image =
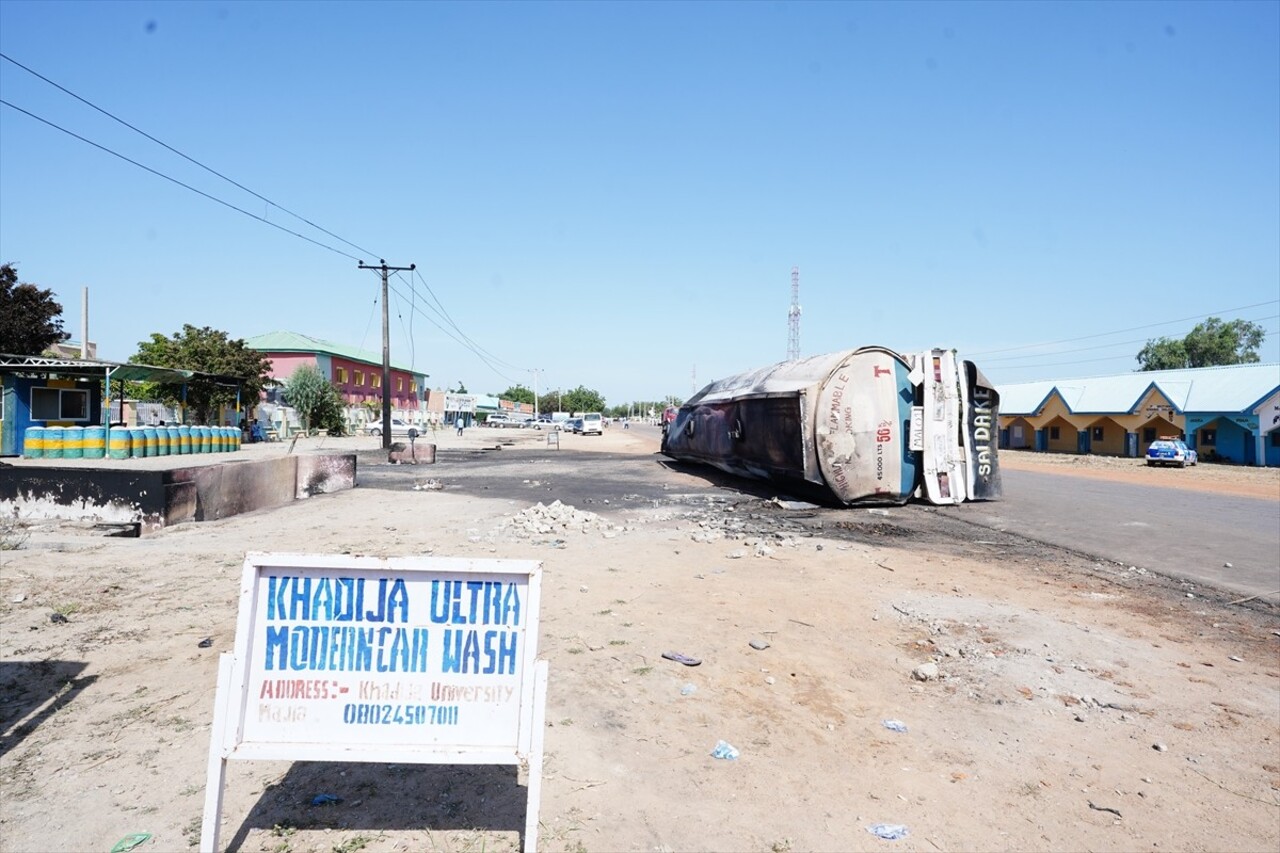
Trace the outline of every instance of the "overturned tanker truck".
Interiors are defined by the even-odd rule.
[[[972,362],[959,363],[953,350],[935,349],[908,356],[874,345],[786,362],[712,382],[681,406],[663,434],[661,452],[677,460],[707,463],[732,474],[771,480],[799,494],[844,505],[905,503],[914,497],[939,505],[1000,498],[1002,488],[997,455],[998,393]]]

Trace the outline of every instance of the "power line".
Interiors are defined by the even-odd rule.
[[[1039,347],[1045,347],[1063,343],[1070,343],[1134,331],[1201,319],[1221,314],[1275,304],[1280,300],[1269,300],[1264,302],[1178,319],[1122,329],[1067,339],[972,353],[968,356],[978,356],[1029,349]]]
[[[368,255],[377,254],[349,241],[245,186],[113,114],[101,107],[21,63],[0,51],[0,57],[102,114],[210,173],[333,238]]]
[[[522,371],[527,369],[511,363],[486,350],[463,331],[448,313],[439,299],[419,273],[415,271],[416,276],[438,307],[433,309],[474,349],[478,353],[483,352],[487,357],[511,370]]]
[[[1129,340],[1078,348],[1043,353],[1009,356],[991,359],[983,359],[983,365],[1008,361],[1014,361],[1029,358],[1036,358],[1044,356],[1054,356],[1127,345],[1138,343],[1145,343],[1148,339],[1131,339]],[[1280,318],[1280,314],[1275,314],[1264,317],[1251,318],[1250,322],[1266,321]]]
[[[1080,359],[1063,362],[1042,363],[1013,365],[999,365],[991,369],[993,373],[997,371],[1005,371],[1067,366],[1071,366],[1079,364],[1087,364],[1108,361],[1114,361],[1123,359],[1136,361],[1136,354],[1131,353],[1092,359]],[[1056,353],[1047,353],[1043,355],[1056,355]],[[1269,335],[1273,330],[1267,330]],[[986,366],[987,362],[984,362],[982,366]]]
[[[438,322],[415,305],[413,310],[451,339],[465,349],[471,352],[494,373],[512,385],[518,384],[494,365],[490,358],[497,360],[464,335],[460,337],[461,333],[456,334]],[[392,287],[392,291],[404,300],[404,294]]]
[[[0,104],[15,110],[87,144],[159,177],[169,181],[209,200],[213,201],[250,218],[320,247],[353,260],[360,260],[355,256],[304,235],[241,208],[231,203],[204,192],[179,180],[129,158],[113,150],[73,132],[7,101],[0,98]]]

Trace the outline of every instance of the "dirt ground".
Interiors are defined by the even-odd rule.
[[[539,848],[548,851],[1280,850],[1280,612],[1266,604],[1242,607],[1035,543],[966,538],[918,541],[895,522],[924,508],[851,509],[835,523],[740,492],[712,489],[694,472],[661,468],[665,499],[591,503],[565,525],[534,509],[553,533],[530,537],[517,523],[539,499],[538,472],[572,467],[584,452],[632,455],[618,464],[656,467],[652,434],[611,429],[602,438],[566,437],[557,457],[539,435],[502,436],[531,474],[486,498],[450,486],[465,470],[464,450],[497,440],[479,429],[463,439],[440,437],[441,463],[414,472],[415,486],[437,478],[444,489],[362,488],[222,521],[182,525],[144,539],[101,538],[75,526],[33,525],[20,549],[0,552],[0,851],[106,851],[131,832],[152,834],[137,850],[188,851],[198,844],[218,654],[233,647],[241,564],[247,551],[538,559],[544,562],[540,655],[551,664]],[[225,791],[223,840],[245,851],[496,851],[519,849],[526,791],[513,768],[235,761]],[[1083,476],[1136,478],[1280,499],[1278,473],[1210,466],[1150,471],[1121,461],[1033,460],[1008,453],[1007,466],[1053,465]],[[392,473],[366,440],[329,441],[324,448],[361,447],[361,474]],[[903,825],[906,837],[883,841],[868,829],[878,824]],[[691,668],[660,657],[674,650],[703,660]],[[721,739],[738,748],[735,761],[711,757]],[[312,806],[320,793],[342,802]]]

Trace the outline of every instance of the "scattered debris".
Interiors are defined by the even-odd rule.
[[[696,685],[689,683],[685,683],[680,690],[680,695],[685,696],[693,695],[697,689]]]
[[[697,666],[701,664],[701,659],[685,655],[681,653],[672,651],[662,652],[663,658],[688,666]]]
[[[936,663],[931,662],[915,667],[912,671],[911,675],[916,680],[924,682],[938,679],[940,676],[940,672]]]
[[[868,832],[884,840],[899,840],[908,836],[909,832],[906,825],[877,823],[866,828]]]
[[[1249,602],[1258,598],[1267,597],[1274,595],[1280,595],[1280,589],[1272,592],[1262,593],[1253,595],[1228,602],[1228,605],[1237,605]]]
[[[152,834],[144,832],[127,835],[118,841],[111,849],[111,853],[127,853],[152,838]]]
[[[198,648],[210,648],[213,644],[213,639],[210,637],[206,637],[197,643]]]
[[[1089,808],[1096,811],[1112,813],[1118,817],[1122,817],[1122,816],[1119,810],[1112,808],[1103,806],[1099,806],[1090,800],[1088,803]]]
[[[333,804],[337,804],[342,802],[342,798],[336,795],[326,793],[317,795],[311,800],[311,806],[321,806]]]
[[[710,754],[713,758],[728,760],[735,760],[739,758],[740,751],[724,740],[720,740]]]
[[[1158,752],[1166,752],[1168,748],[1164,743],[1159,742],[1152,745],[1153,749]]]
[[[901,721],[892,719],[887,719],[882,721],[883,727],[891,731],[902,733],[906,733],[908,730],[906,724]]]
[[[20,593],[11,598],[11,602],[16,604],[21,603],[26,599],[26,594]]]
[[[440,481],[436,479],[430,479],[421,484],[416,484],[413,486],[413,490],[418,491],[439,491],[444,489],[444,484]]]
[[[754,649],[760,651],[764,650],[770,647],[770,643],[763,639],[755,638],[749,641],[749,646]]]
[[[55,612],[50,615],[50,622],[54,624],[63,624],[69,622],[68,618],[60,612]]]

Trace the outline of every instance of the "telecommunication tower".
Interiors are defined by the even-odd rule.
[[[789,333],[788,342],[787,361],[796,361],[800,359],[800,345],[799,340],[801,307],[799,303],[799,274],[798,267],[793,267],[791,274],[791,303],[788,315],[788,323]]]

